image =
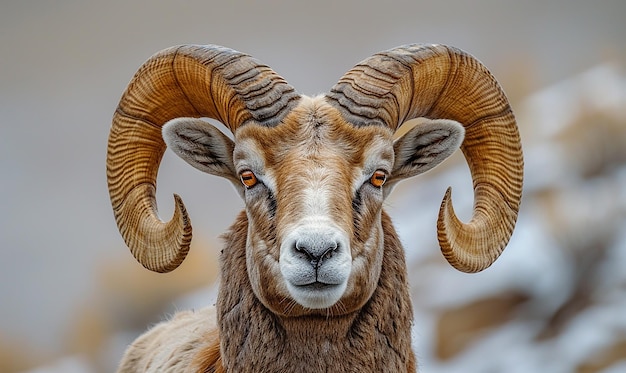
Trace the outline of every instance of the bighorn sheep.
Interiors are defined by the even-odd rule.
[[[175,269],[187,255],[191,237],[191,224],[181,199],[176,194],[173,220],[165,223],[158,218],[155,196],[157,169],[167,146],[198,170],[230,179],[246,204],[225,237],[226,244],[220,257],[221,284],[215,309],[182,313],[146,333],[128,348],[119,372],[323,372],[401,372],[417,370],[411,342],[412,313],[404,251],[387,214],[382,209],[383,201],[397,181],[428,171],[460,147],[468,163],[474,183],[475,203],[470,223],[460,223],[452,207],[450,189],[444,196],[436,226],[442,253],[454,268],[467,272],[483,271],[499,257],[514,229],[521,198],[523,161],[519,134],[510,105],[495,79],[479,61],[462,51],[442,45],[407,45],[376,54],[349,70],[327,94],[312,98],[301,95],[269,68],[249,56],[227,48],[212,46],[177,46],[154,55],[137,72],[122,97],[113,119],[107,154],[107,175],[111,201],[119,230],[135,258],[148,269],[162,273]],[[403,122],[420,117],[429,119],[394,141],[393,134]],[[233,133],[234,141],[203,120],[206,116],[224,123]]]

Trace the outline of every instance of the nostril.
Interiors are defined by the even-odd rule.
[[[317,269],[322,263],[322,261],[332,258],[333,254],[338,250],[339,246],[337,242],[317,242],[311,243],[304,240],[299,240],[294,243],[294,249],[302,258],[310,262],[313,267]]]
[[[307,246],[303,244],[299,241],[297,241],[294,245],[294,247],[295,251],[305,256],[310,259],[312,258],[311,250]]]
[[[337,250],[338,248],[338,244],[335,242],[327,248],[326,251],[323,252],[320,258],[320,260],[323,260],[330,259]]]
[[[299,253],[302,258],[307,260],[311,262],[316,267],[318,262],[320,258],[314,251],[311,247],[299,241],[297,241],[294,246],[296,252]]]

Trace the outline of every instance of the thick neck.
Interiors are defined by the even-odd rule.
[[[227,245],[222,255],[222,285],[217,304],[223,365],[227,372],[279,372],[283,371],[306,372],[415,372],[415,363],[411,345],[412,306],[410,302],[403,249],[387,215],[383,213],[383,224],[385,235],[385,252],[383,258],[383,266],[377,288],[369,301],[358,311],[344,316],[278,317],[263,306],[253,293],[247,276],[240,276],[246,272],[245,247],[245,234],[247,230],[246,214],[241,214],[226,236]]]

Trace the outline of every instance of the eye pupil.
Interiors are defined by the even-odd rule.
[[[370,180],[371,184],[377,187],[382,187],[383,185],[386,181],[387,176],[385,172],[380,170],[377,170],[372,176]]]
[[[257,184],[257,179],[253,172],[251,171],[242,171],[240,175],[240,179],[242,183],[246,188],[250,188]]]

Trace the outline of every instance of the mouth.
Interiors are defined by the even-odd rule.
[[[333,288],[339,285],[335,284],[330,284],[318,281],[316,281],[311,283],[302,285],[298,285],[297,288],[308,291],[325,291]]]
[[[318,281],[315,281],[310,283],[298,285],[291,284],[291,286],[288,285],[289,290],[294,300],[306,308],[315,309],[324,309],[332,306],[340,299],[344,292],[346,287],[346,283],[340,284],[331,284]]]

